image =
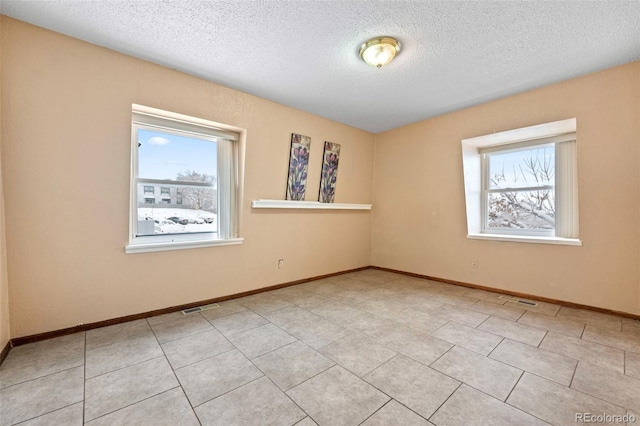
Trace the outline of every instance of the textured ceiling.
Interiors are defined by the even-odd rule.
[[[0,13],[268,99],[375,133],[387,130],[451,111],[606,68],[640,59],[640,1],[553,1],[280,1],[140,1],[9,1],[1,0]],[[381,35],[394,36],[402,42],[403,50],[393,63],[379,70],[366,65],[357,56],[358,46],[369,38]]]

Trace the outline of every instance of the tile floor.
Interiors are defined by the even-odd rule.
[[[220,303],[220,307],[187,316],[177,312],[13,348],[0,369],[0,425],[49,425],[399,425],[575,425],[576,413],[640,416],[640,322],[609,315],[542,303],[530,308],[500,299],[498,294],[439,283],[376,270],[365,270]]]

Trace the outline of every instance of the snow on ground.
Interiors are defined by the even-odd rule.
[[[180,217],[189,219],[192,218],[200,218],[205,219],[209,218],[216,219],[216,214],[207,211],[191,209],[177,208],[147,207],[140,207],[138,210],[138,218],[143,219],[150,218],[154,220],[162,220],[171,217]]]
[[[138,207],[138,216],[139,220],[153,220],[158,222],[154,228],[154,234],[173,233],[211,232],[216,232],[217,228],[216,214],[202,210],[173,208],[153,207]],[[168,220],[169,217],[177,217],[186,219],[190,222],[186,225],[179,224]],[[208,221],[212,221],[212,223],[205,223]],[[206,222],[204,223],[193,223],[195,222]]]

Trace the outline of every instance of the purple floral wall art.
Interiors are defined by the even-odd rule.
[[[290,161],[286,195],[286,200],[304,200],[305,196],[309,157],[311,138],[303,135],[293,133],[291,139]]]
[[[340,154],[340,146],[341,145],[329,142],[325,142],[324,149],[322,169],[320,185],[319,201],[325,203],[334,203],[335,191],[339,158]]]

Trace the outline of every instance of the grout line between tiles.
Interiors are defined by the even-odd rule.
[[[292,387],[284,391],[278,387],[281,391],[289,396],[287,393],[292,390],[314,378],[321,374],[322,374],[330,369],[335,367],[337,366],[341,368],[344,368],[330,359],[330,361],[334,362],[334,364],[323,370],[306,379]],[[311,347],[309,347],[313,350],[316,350]],[[348,372],[352,374],[354,373]],[[303,410],[305,413],[307,412]],[[307,415],[311,416],[307,413]]]
[[[573,371],[571,379],[568,386],[566,387],[571,388],[571,386],[575,377],[575,375],[577,371],[578,366],[580,362],[580,360],[577,360],[576,365]]]
[[[38,380],[73,369],[83,367],[82,363],[77,365],[73,366],[57,371],[45,374],[44,375],[32,378],[0,388],[0,390],[4,390],[9,388]]]
[[[503,338],[502,339],[486,356],[485,354],[485,357],[490,358],[490,356],[506,338],[502,336],[499,336]],[[509,365],[505,363],[503,363],[506,365]],[[492,357],[491,359],[493,359]]]
[[[214,325],[212,323],[212,326],[226,338],[236,335],[258,328],[268,324],[264,323],[263,324],[257,325],[242,331],[236,332],[232,334],[227,335],[225,334]],[[262,317],[262,318],[266,320],[266,318]],[[267,320],[269,324],[271,322]]]
[[[478,329],[484,331],[486,331],[487,330],[483,330],[479,328],[479,327],[491,318],[494,316],[492,315],[490,315],[475,327],[472,328]]]
[[[70,404],[45,412],[34,417],[29,418],[21,420],[19,423],[12,423],[12,425],[18,426],[35,420],[42,417],[56,412],[67,408],[80,403],[83,403],[83,401],[77,401]],[[83,414],[83,421],[84,419],[84,412]]]
[[[315,421],[311,415],[307,412],[299,405],[284,391],[274,382],[271,379],[268,375],[264,374],[263,378],[264,377],[272,383],[276,389],[282,393],[287,398],[296,406],[307,416],[313,420],[315,423]],[[323,372],[325,371],[327,370],[323,370]],[[302,421],[303,419],[299,420]],[[257,365],[256,368],[258,368]]]
[[[543,419],[532,413],[530,413],[520,408],[510,404],[505,401],[505,404],[512,408],[525,414],[529,416],[539,420],[545,423],[545,424],[549,424],[548,422]]]
[[[385,406],[389,404],[394,401],[395,402],[413,413],[422,419],[429,420],[426,418],[398,400],[385,393],[380,390],[380,392],[390,397],[390,400],[377,410],[370,416],[361,423],[359,424],[361,425],[364,423],[371,417]],[[372,386],[375,388],[375,386],[371,385]]]
[[[105,344],[102,344],[94,347],[88,348],[87,349],[85,344],[85,351],[91,351],[102,348],[112,345],[128,341],[145,337],[151,335],[153,332],[150,327],[150,332],[146,332],[143,334],[136,335],[125,339],[119,340]]]
[[[143,402],[163,394],[179,388],[184,392],[184,391],[179,384],[171,388],[155,394],[136,401],[109,412],[103,414],[90,420],[89,422],[96,420],[115,413],[127,408]],[[85,424],[84,413],[83,414],[83,425]]]
[[[300,340],[296,338],[296,337],[289,334],[284,330],[280,329],[282,331],[286,333],[291,337],[295,339],[295,341],[291,342],[288,343],[263,353],[250,358],[245,354],[240,349],[236,347],[238,351],[242,353],[249,361],[256,359],[274,352],[290,345],[300,341]]]
[[[386,363],[390,361],[397,356],[401,356],[409,359],[425,367],[429,367],[430,365],[416,359],[411,356],[402,353],[397,351],[382,343],[378,343],[377,341],[375,342],[386,348],[396,353],[393,357],[386,361],[382,364],[366,374],[365,376],[372,373]],[[449,344],[453,347],[454,345],[450,343],[443,340],[443,342]],[[450,347],[447,351],[447,352],[452,349]],[[434,360],[432,363],[435,362]]]
[[[549,334],[549,330],[547,330],[546,329],[545,334],[536,347],[539,348],[540,348],[540,346],[545,339],[548,335]]]
[[[217,356],[225,354],[234,350],[236,350],[242,353],[234,344],[227,340],[233,347],[231,349],[208,356],[205,357],[196,361],[184,365],[177,368],[174,368],[170,361],[167,357],[166,353],[164,352],[164,348],[160,345],[164,355],[173,371],[179,370],[184,368],[190,366]]]
[[[245,383],[243,383],[239,385],[234,388],[224,392],[199,404],[194,406],[191,402],[187,396],[189,403],[195,411],[195,409],[209,402],[219,398],[244,386],[254,382],[264,377],[268,377],[260,370],[259,370],[262,375]],[[186,396],[186,391],[185,394]]]
[[[213,325],[211,325],[212,329],[195,332],[195,333],[183,336],[181,336],[178,338],[166,341],[160,342],[156,335],[156,341],[157,339],[159,345],[163,345],[167,343],[173,342],[192,337],[201,334],[209,332],[211,332],[213,328]],[[155,331],[154,334],[155,336]]]
[[[511,389],[507,396],[504,400],[504,402],[508,404],[507,401],[519,383],[523,376],[524,376],[525,372],[523,369],[518,379]],[[511,405],[510,403],[509,405]]]
[[[435,338],[438,338],[435,336],[433,336],[433,332],[434,333],[443,327],[447,325],[452,321],[445,319],[447,322],[430,332],[428,334],[433,337]],[[442,339],[438,339],[443,341],[445,341]],[[448,341],[447,343],[449,343]]]
[[[582,339],[578,339],[583,341],[583,342],[597,345],[613,349],[617,350],[626,351],[629,349],[622,348],[617,346],[613,346],[609,344],[606,344],[598,342],[591,340],[581,338]],[[633,352],[635,351],[631,351],[629,352]]]
[[[392,398],[387,401],[387,402],[377,409],[367,417],[361,422],[357,425],[361,425],[363,424],[369,419],[372,417],[378,412],[383,409],[383,408],[394,400],[393,398]]]
[[[430,366],[432,365],[447,354],[454,348],[458,346],[456,345],[454,345],[446,351],[429,364],[427,366],[431,368],[434,368]],[[440,372],[443,374],[445,373]],[[437,371],[439,371],[438,369]]]
[[[372,386],[384,393],[385,393],[386,396],[386,393],[379,389],[374,385],[369,382],[369,381],[365,379],[365,377],[372,374],[380,368],[390,362],[395,358],[399,356],[405,356],[399,353],[395,353],[397,354],[395,355],[377,367],[372,370],[364,376],[361,379]],[[406,357],[416,362],[419,362],[417,361],[412,359],[412,358]],[[423,366],[425,364],[419,363]]]
[[[155,356],[135,363],[118,368],[114,369],[110,371],[99,374],[100,375],[93,376],[90,378],[86,378],[85,381],[93,380],[99,377],[119,371],[144,363],[161,358],[166,358],[163,351],[162,355]]]
[[[462,382],[458,381],[460,382],[459,384],[443,402],[436,408],[428,419],[428,420],[432,418],[439,410],[439,409],[443,407],[447,402],[460,388],[460,387],[464,385],[464,382]]]

